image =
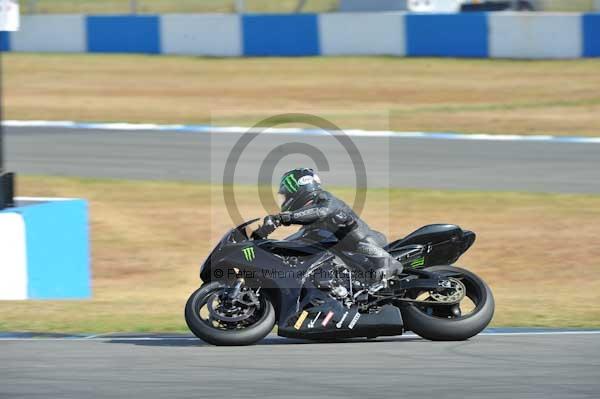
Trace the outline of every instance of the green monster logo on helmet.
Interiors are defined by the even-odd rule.
[[[289,173],[291,174],[286,175],[282,180],[282,183],[290,193],[294,193],[298,190],[298,186],[299,186],[297,181],[293,174]]]

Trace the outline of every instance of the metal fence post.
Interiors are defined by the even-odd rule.
[[[235,12],[238,13],[244,13],[245,11],[245,0],[234,0],[234,4]]]
[[[294,11],[296,13],[300,13],[306,4],[307,0],[298,0],[298,2]]]
[[[130,0],[129,5],[130,3],[130,13],[133,14],[137,14],[138,5],[138,1],[136,0]]]
[[[27,13],[31,14],[35,14],[37,10],[37,6],[38,0],[28,0],[26,10],[27,8]]]

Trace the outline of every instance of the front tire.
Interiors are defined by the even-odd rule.
[[[216,293],[226,288],[225,284],[216,281],[203,285],[190,296],[185,307],[185,320],[190,330],[199,338],[213,345],[226,346],[235,346],[250,345],[259,341],[269,334],[273,328],[275,323],[275,311],[269,299],[265,295],[261,295],[261,306],[260,313],[250,325],[239,328],[223,329],[215,327],[213,323],[202,318],[201,313],[202,308],[206,305],[207,300]]]
[[[486,328],[492,319],[495,307],[493,295],[490,288],[483,280],[473,273],[464,269],[452,266],[435,266],[424,270],[436,272],[457,272],[462,274],[467,285],[467,295],[477,297],[476,306],[472,313],[465,316],[453,317],[449,315],[445,317],[432,314],[423,307],[415,304],[408,304],[401,307],[402,316],[407,329],[424,338],[435,341],[462,341],[476,335]]]

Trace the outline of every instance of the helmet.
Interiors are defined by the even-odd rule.
[[[304,206],[318,194],[321,190],[320,178],[312,169],[304,168],[290,170],[284,174],[281,180],[278,193],[280,197],[280,202],[282,211],[294,211]]]

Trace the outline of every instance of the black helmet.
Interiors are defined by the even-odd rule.
[[[281,201],[281,207],[282,211],[294,211],[304,206],[318,194],[321,190],[320,178],[312,169],[304,168],[290,170],[284,174],[281,180],[278,192],[282,198]]]

